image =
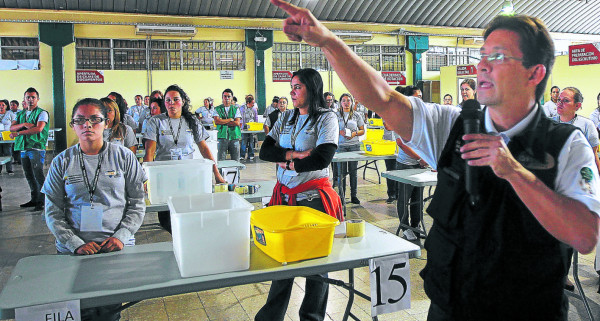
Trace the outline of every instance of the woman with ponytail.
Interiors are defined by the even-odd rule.
[[[119,110],[117,104],[109,98],[101,98],[100,100],[103,106],[107,108],[106,128],[104,129],[103,138],[105,141],[114,143],[129,148],[134,153],[136,153],[137,147],[137,141],[133,129],[129,126],[121,122]]]
[[[183,89],[176,85],[172,85],[166,88],[164,102],[167,112],[153,117],[148,121],[146,131],[143,135],[145,142],[146,153],[144,157],[144,162],[186,159],[191,159],[195,148],[197,147],[204,158],[214,161],[213,170],[217,184],[226,182],[220,174],[217,168],[215,159],[205,141],[209,136],[199,121],[190,111],[190,99]],[[171,228],[169,212],[159,212],[159,220],[162,227],[171,233]]]

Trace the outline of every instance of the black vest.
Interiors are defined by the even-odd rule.
[[[463,144],[463,119],[459,116],[452,129],[438,163],[438,185],[428,211],[434,222],[425,244],[427,251],[427,263],[421,274],[424,280],[425,290],[431,301],[450,313],[458,320],[567,320],[568,301],[562,292],[567,270],[566,254],[567,247],[546,231],[526,207],[506,180],[497,177],[489,166],[478,168],[481,202],[473,209],[469,204],[464,181],[465,165],[459,149]],[[526,130],[512,139],[507,145],[514,158],[549,187],[554,188],[559,153],[566,140],[576,127],[557,123],[544,116],[542,109],[538,108],[533,120]],[[483,116],[480,130],[485,133]]]

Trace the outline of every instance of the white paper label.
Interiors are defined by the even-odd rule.
[[[15,309],[15,320],[18,321],[81,321],[80,306],[80,301],[78,300],[69,301],[47,304]]]
[[[410,302],[411,298],[410,289],[410,274],[408,254],[399,254],[397,255],[373,259],[369,260],[371,292],[371,315],[376,316],[381,314],[395,312],[401,310],[410,308]]]
[[[95,204],[93,207],[89,205],[83,205],[81,209],[81,220],[80,231],[85,232],[102,232],[103,230],[102,222],[103,216],[103,205],[99,204]]]

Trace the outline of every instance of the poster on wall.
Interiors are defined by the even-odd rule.
[[[234,75],[233,71],[229,70],[221,70],[220,73],[220,79],[223,80],[232,80],[234,79]]]
[[[600,43],[591,43],[589,44],[585,44],[575,45],[569,46],[569,65],[572,66],[594,64],[600,64]]]
[[[381,73],[382,77],[386,80],[389,85],[406,85],[406,79],[405,72],[401,71],[382,71]]]
[[[272,71],[272,76],[273,82],[290,82],[292,77],[292,72],[290,71]]]
[[[457,76],[473,75],[477,75],[477,69],[475,65],[463,65],[461,66],[457,66]]]
[[[104,78],[103,71],[95,70],[76,70],[76,83],[104,83]]]

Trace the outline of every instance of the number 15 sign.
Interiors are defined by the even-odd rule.
[[[410,288],[410,277],[409,260],[407,254],[401,254],[382,258],[373,259],[369,260],[371,292],[371,316],[376,316],[380,314],[389,313],[409,308],[411,299]]]

